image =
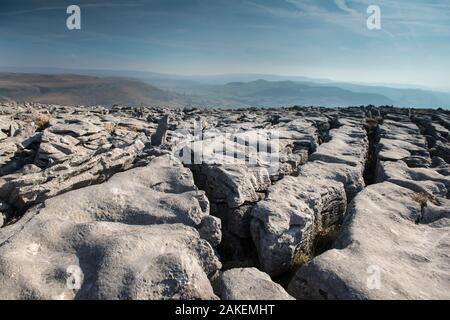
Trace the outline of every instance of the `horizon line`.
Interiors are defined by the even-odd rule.
[[[212,77],[235,76],[265,76],[274,77],[297,78],[303,78],[308,81],[327,82],[334,82],[340,84],[348,84],[366,86],[377,86],[398,89],[410,89],[432,91],[444,93],[450,93],[450,88],[442,88],[430,87],[417,84],[405,83],[391,83],[369,82],[354,80],[349,81],[347,80],[342,80],[334,78],[316,78],[312,76],[302,75],[270,74],[272,73],[222,73],[200,74],[169,73],[158,71],[127,69],[116,69],[94,68],[79,68],[63,67],[35,66],[32,67],[28,66],[0,66],[0,72],[7,72],[16,73],[9,71],[1,71],[5,68],[14,69],[49,69],[74,71],[73,75],[77,75],[76,71],[95,71],[126,72],[148,73],[176,77],[193,77],[191,78],[200,77]],[[270,82],[274,82],[276,81],[256,78],[252,81],[261,80],[265,80]],[[34,72],[16,72],[19,73],[36,73]],[[277,80],[280,81],[288,81],[286,80]],[[297,80],[290,80],[295,82]]]

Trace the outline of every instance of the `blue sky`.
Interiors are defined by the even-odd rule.
[[[305,76],[347,81],[412,84],[427,87],[450,90],[450,2],[446,0],[281,0],[274,1],[262,0],[148,0],[144,1],[56,0],[45,1],[33,0],[0,0],[0,66],[85,68],[136,70],[184,74],[258,73]],[[81,7],[82,30],[69,32],[66,27],[66,7],[71,4],[77,4]],[[372,4],[380,6],[382,30],[370,30],[366,29],[367,7]]]

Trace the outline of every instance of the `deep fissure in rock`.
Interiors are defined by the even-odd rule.
[[[312,241],[313,244],[311,252],[307,253],[301,251],[297,253],[295,259],[296,265],[293,265],[289,271],[278,277],[274,278],[274,280],[286,288],[298,269],[311,260],[334,247],[335,242],[338,238],[342,230],[341,229],[344,217],[337,222],[323,229],[319,229]],[[363,176],[365,185],[364,188],[371,184],[375,183],[378,158],[377,157],[377,146],[379,142],[379,125],[383,120],[379,112],[377,117],[372,117],[372,112],[369,112],[369,116],[366,120],[364,127],[366,129],[368,140],[367,158],[365,160]],[[337,119],[331,122],[331,128],[339,128]],[[349,198],[347,203],[350,203],[353,198]],[[331,140],[326,141],[330,142]]]
[[[245,203],[241,206],[236,208],[230,208],[226,202],[226,198],[222,201],[216,201],[209,191],[207,185],[207,177],[201,173],[201,165],[189,165],[185,164],[185,167],[189,168],[193,174],[195,184],[199,189],[204,191],[210,203],[210,214],[221,219],[222,231],[222,240],[216,249],[223,266],[222,269],[225,270],[233,268],[254,267],[259,268],[259,264],[255,246],[249,234],[245,237],[240,237],[232,233],[228,227],[230,216],[238,213],[233,211],[240,210],[242,214],[242,218],[241,223],[243,223],[242,229],[249,230],[251,217],[250,212],[255,203]]]
[[[184,166],[190,169],[193,174],[194,182],[199,189],[204,191],[210,202],[210,214],[221,219],[222,227],[222,241],[216,248],[223,266],[223,270],[234,268],[255,267],[261,270],[256,247],[250,234],[250,221],[253,219],[250,213],[255,204],[265,198],[267,190],[257,192],[260,196],[256,202],[247,202],[235,208],[230,208],[227,203],[226,199],[222,199],[218,202],[211,193],[208,185],[208,177],[202,173],[202,166],[208,166],[212,167],[221,165],[195,164],[184,164]],[[329,131],[340,126],[336,118],[332,118],[325,125],[316,125],[317,133],[317,144],[320,145],[330,141]],[[315,252],[323,252],[324,248],[331,246],[330,242],[334,241],[334,233],[337,231],[329,232],[331,229],[321,232],[321,236],[315,239]],[[248,234],[245,236],[238,236],[231,232],[229,226],[230,218],[234,216],[239,216],[244,229]],[[283,279],[290,279],[295,271],[294,268],[279,277],[272,279],[286,287],[288,283]],[[270,176],[272,185],[283,178],[286,175]],[[294,140],[293,148],[293,152],[306,148],[302,145],[297,146]],[[305,163],[302,163],[288,175],[297,176],[299,168]],[[308,158],[315,150],[308,149]],[[191,160],[195,159],[192,152]]]
[[[366,122],[365,129],[366,129],[369,143],[368,150],[368,154],[363,175],[364,177],[365,186],[371,185],[371,184],[375,183],[376,176],[377,156],[376,151],[376,147],[379,141],[379,132],[378,134],[379,127],[379,123],[381,120],[381,118],[368,118]]]

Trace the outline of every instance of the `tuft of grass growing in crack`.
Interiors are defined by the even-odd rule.
[[[33,120],[37,127],[37,131],[42,131],[49,126],[50,122],[51,116],[47,114],[38,114]]]
[[[412,199],[416,202],[420,204],[421,208],[421,215],[416,219],[415,224],[419,224],[423,218],[424,214],[425,207],[427,207],[428,203],[428,202],[432,203],[436,205],[440,205],[436,198],[432,195],[426,192],[417,192],[412,195]]]
[[[303,265],[312,260],[312,256],[307,253],[303,250],[298,250],[294,255],[294,256],[291,262],[291,268],[292,270],[296,270]]]
[[[412,199],[417,202],[423,207],[426,207],[428,203],[429,202],[430,202],[436,205],[440,205],[439,204],[435,197],[432,195],[428,193],[424,192],[417,192],[412,195]]]
[[[340,228],[340,224],[334,224],[327,227],[318,230],[313,243],[313,255],[314,257],[321,254],[330,249],[331,249],[335,241],[339,234]]]

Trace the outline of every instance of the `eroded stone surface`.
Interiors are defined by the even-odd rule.
[[[389,182],[383,182],[368,187],[356,196],[349,208],[341,235],[335,249],[330,250],[317,257],[297,271],[296,275],[289,285],[288,291],[297,298],[338,299],[448,299],[450,295],[449,268],[450,259],[448,253],[450,242],[449,206],[448,201],[445,205],[446,214],[428,223],[415,223],[421,217],[421,205],[413,199],[415,192]]]
[[[219,295],[223,300],[293,300],[293,297],[286,293],[282,286],[273,282],[269,276],[255,268],[235,268],[223,272],[218,281]]]
[[[343,184],[329,180],[312,179],[301,177],[285,177],[269,189],[266,198],[255,206],[251,212],[254,218],[251,223],[251,233],[258,252],[259,260],[264,271],[272,275],[278,275],[290,268],[297,252],[311,253],[314,237],[320,230],[328,227],[342,219],[346,206],[346,198]]]
[[[412,110],[370,106],[332,109],[328,108],[300,107],[269,109],[185,109],[115,106],[108,108],[96,106],[64,106],[2,102],[0,106],[0,228],[0,294],[4,298],[91,299],[205,299],[228,298],[257,299],[291,299],[264,271],[286,284],[295,272],[288,291],[297,298],[448,298],[449,242],[449,145],[450,115],[443,110]],[[381,271],[381,287],[375,290],[371,274]],[[221,282],[223,290],[213,292],[211,282]],[[221,259],[226,270],[220,274]]]
[[[215,245],[220,241],[220,224],[213,219],[214,224],[209,221],[209,203],[203,191],[199,191],[193,183],[192,174],[168,156],[152,159],[148,166],[129,170],[115,175],[105,183],[79,189],[48,199],[41,205],[30,209],[19,222],[0,231],[0,297],[8,299],[26,299],[30,298],[51,299],[208,299],[215,298],[208,278],[220,268],[220,264],[210,244],[202,239],[194,227],[203,230],[206,223],[209,232],[205,238]],[[75,290],[67,286],[73,270],[84,276],[75,280],[80,281],[81,287]]]

